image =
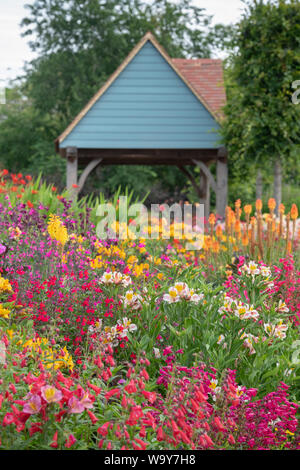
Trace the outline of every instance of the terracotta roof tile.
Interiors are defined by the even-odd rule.
[[[171,59],[175,66],[184,77],[208,105],[211,110],[221,117],[223,116],[222,109],[226,101],[226,97],[224,84],[223,73],[222,60],[218,59]]]

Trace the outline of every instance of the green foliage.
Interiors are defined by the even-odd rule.
[[[192,5],[189,0],[181,0],[175,3],[169,0],[153,0],[147,3],[140,0],[110,0],[103,2],[92,0],[69,0],[62,2],[58,0],[37,0],[27,5],[28,13],[22,22],[23,36],[30,41],[30,47],[39,55],[26,68],[21,86],[12,89],[8,92],[16,96],[3,109],[4,115],[0,124],[0,157],[2,164],[11,170],[32,172],[35,176],[41,171],[45,180],[62,189],[65,183],[64,170],[64,161],[54,157],[54,140],[59,135],[93,95],[122,62],[135,45],[147,31],[152,31],[171,57],[209,57],[216,48],[227,48],[233,29],[222,25],[211,26],[211,17],[207,16],[202,8]],[[154,188],[154,200],[167,197],[175,190],[179,194],[186,181],[176,168],[160,169],[143,166],[137,168],[113,167],[105,168],[100,182],[91,176],[88,189],[98,194],[99,188],[110,196],[120,184],[133,188],[141,195],[150,188]]]
[[[57,134],[57,131],[50,116],[46,114],[42,114],[34,107],[29,99],[24,96],[21,85],[17,85],[12,88],[7,90],[7,103],[0,108],[0,167],[8,167],[12,172],[27,171],[32,171],[36,175],[43,169],[44,161],[44,157],[53,154],[53,141]],[[40,162],[42,166],[39,168]]]
[[[228,103],[225,109],[227,119],[223,131],[224,141],[229,151],[233,170],[248,172],[249,167],[254,164],[265,167],[265,163],[279,157],[287,164],[299,160],[294,147],[300,144],[300,133],[296,123],[299,118],[299,108],[292,103],[291,97],[293,92],[292,82],[298,78],[297,73],[300,68],[300,13],[299,2],[294,0],[288,1],[277,0],[268,2],[256,1],[248,2],[248,8],[245,12],[242,20],[238,26],[235,42],[235,54],[231,56],[226,78],[227,82]]]

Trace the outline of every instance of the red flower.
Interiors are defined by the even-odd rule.
[[[95,424],[98,420],[98,419],[91,411],[87,409],[87,412],[91,420],[92,424]]]
[[[73,446],[76,441],[76,439],[73,434],[70,434],[67,440],[66,439],[65,447],[67,448],[71,448],[69,447]]]
[[[98,428],[97,432],[103,436],[104,438],[108,433],[108,429],[110,425],[110,422],[107,422],[102,425],[102,426]]]
[[[151,404],[155,402],[156,398],[156,394],[155,392],[151,392],[143,390],[142,393],[145,397]]]
[[[105,394],[106,401],[107,400],[109,400],[113,395],[117,395],[118,399],[120,395],[120,390],[118,389],[113,389],[109,391]]]
[[[95,391],[96,395],[100,395],[98,394],[100,393],[102,389],[99,387],[93,384],[88,381],[87,380],[87,385],[93,390]]]
[[[53,436],[53,439],[51,443],[50,442],[50,447],[55,448],[59,447],[58,446],[58,441],[57,443],[58,437],[58,431],[56,431]]]
[[[134,380],[132,379],[129,383],[129,384],[124,387],[125,391],[126,391],[130,394],[138,392],[137,391],[137,390]]]

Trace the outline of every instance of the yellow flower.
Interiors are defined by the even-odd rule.
[[[3,318],[7,319],[9,318],[10,310],[6,309],[0,304],[0,318]]]
[[[48,340],[45,338],[37,338],[36,340],[30,339],[25,342],[26,343],[19,342],[24,350],[26,348],[39,354],[41,358],[41,361],[46,368],[49,369],[53,368],[56,370],[65,367],[72,371],[74,367],[74,364],[71,356],[65,346],[58,354],[54,352],[52,348],[48,346]]]
[[[12,329],[7,330],[6,332],[10,339],[12,339],[12,338],[14,335],[14,330]]]
[[[3,292],[12,292],[12,288],[10,282],[6,279],[4,279],[0,274],[0,293]]]
[[[59,216],[51,214],[50,219],[48,225],[48,232],[51,238],[58,241],[63,247],[66,244],[69,239],[68,233],[66,228],[63,224]]]

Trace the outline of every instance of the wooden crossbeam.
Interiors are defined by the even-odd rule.
[[[193,161],[203,172],[207,178],[209,182],[210,185],[215,192],[217,192],[217,183],[216,183],[214,178],[209,169],[202,161],[197,160],[193,160]]]

